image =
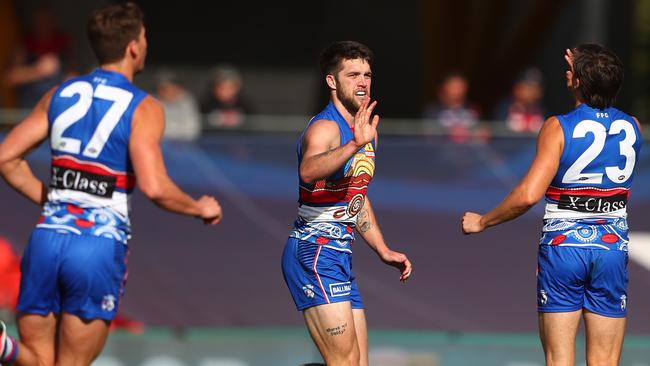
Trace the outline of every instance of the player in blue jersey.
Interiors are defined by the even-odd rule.
[[[565,56],[569,69],[566,73],[567,86],[575,99],[575,109],[566,114],[548,118],[539,134],[536,155],[527,174],[498,206],[484,215],[469,212],[464,215],[462,223],[464,233],[470,234],[515,218],[524,213],[545,195],[546,205],[538,258],[537,292],[540,336],[548,365],[575,365],[575,339],[580,319],[585,319],[587,365],[618,365],[623,342],[627,304],[627,259],[628,232],[626,206],[642,141],[638,120],[613,107],[623,79],[623,66],[615,54],[599,45],[585,44],[568,50]]]
[[[0,364],[35,365],[88,365],[99,355],[107,337],[110,323],[117,313],[126,280],[127,241],[130,236],[130,197],[136,183],[144,194],[160,207],[171,212],[197,217],[209,224],[219,223],[222,208],[213,197],[205,196],[196,201],[178,188],[167,175],[159,144],[165,126],[161,104],[132,84],[134,74],[143,70],[147,48],[142,12],[134,3],[125,3],[106,7],[96,12],[88,22],[88,36],[100,67],[91,73],[65,82],[44,95],[31,114],[11,131],[0,146],[0,173],[10,186],[36,204],[44,206],[42,214],[32,234],[21,264],[22,277],[18,306],[18,326],[20,341],[7,336],[4,326],[0,321]],[[27,153],[48,137],[52,156],[51,178],[48,187],[33,175],[25,159]]]
[[[352,245],[355,229],[384,262],[399,269],[401,281],[406,281],[411,273],[411,264],[406,255],[389,249],[385,242],[366,192],[374,174],[378,116],[372,114],[377,102],[370,103],[372,53],[366,46],[357,42],[345,41],[332,44],[321,54],[321,68],[330,93],[330,104],[310,121],[298,143],[297,153],[299,162],[299,201],[298,216],[285,247],[282,260],[282,267],[285,280],[298,310],[302,311],[311,336],[327,364],[331,366],[368,366],[367,329],[363,304],[352,269]]]

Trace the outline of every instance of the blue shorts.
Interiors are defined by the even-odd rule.
[[[17,310],[22,313],[43,315],[65,312],[87,320],[96,319],[113,320],[117,313],[127,276],[127,264],[128,246],[116,240],[100,237],[62,233],[49,229],[34,229],[22,259],[21,268],[22,273]]]
[[[627,251],[594,249],[541,245],[539,249],[537,285],[538,312],[570,312],[579,310],[583,308],[599,315],[610,317],[625,317],[627,308],[627,292],[628,274],[627,270],[628,256]]]
[[[310,307],[337,302],[350,301],[353,309],[363,309],[363,303],[352,270],[352,252],[337,250],[330,247],[289,237],[285,246],[282,259],[282,267],[284,278],[298,310],[301,311]]]

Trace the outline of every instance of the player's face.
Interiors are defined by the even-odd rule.
[[[341,67],[335,78],[336,82],[336,95],[346,109],[352,114],[356,114],[360,106],[363,101],[370,98],[371,80],[371,68],[367,61],[362,59],[351,59],[347,60],[342,60]]]

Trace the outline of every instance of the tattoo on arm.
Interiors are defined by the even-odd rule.
[[[344,334],[347,329],[348,324],[346,323],[343,324],[338,326],[327,328],[326,327],[326,332],[331,336],[335,336]]]
[[[362,209],[359,213],[358,215],[357,224],[358,229],[360,233],[365,233],[372,228],[372,224],[370,223],[368,211],[366,209]]]

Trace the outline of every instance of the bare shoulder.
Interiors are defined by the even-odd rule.
[[[37,102],[36,108],[41,109],[47,113],[48,110],[53,96],[56,91],[59,87],[59,85],[53,87],[46,92],[41,98],[38,103]]]
[[[564,145],[564,135],[562,127],[559,120],[556,116],[552,116],[547,119],[544,123],[539,133],[538,138],[538,151],[543,150],[559,148],[560,153],[563,149]]]
[[[317,120],[311,123],[306,132],[308,134],[313,134],[322,133],[326,134],[335,132],[337,135],[339,132],[338,125],[335,121],[322,119],[321,120]]]
[[[330,143],[335,141],[339,141],[339,130],[338,125],[335,121],[322,119],[312,122],[305,132],[304,138],[304,142],[309,144],[310,143],[318,142],[323,143]]]
[[[559,120],[556,116],[552,116],[548,118],[547,118],[542,127],[542,129],[546,128],[547,129],[560,129],[561,131],[561,125]]]
[[[139,103],[134,112],[133,120],[132,124],[134,125],[142,123],[146,123],[148,125],[160,125],[164,124],[164,110],[161,103],[152,96],[148,95]]]
[[[563,130],[559,120],[556,116],[552,116],[547,119],[542,126],[539,133],[539,139],[544,139],[561,137],[563,140]]]
[[[135,111],[135,117],[149,117],[154,116],[158,114],[163,115],[163,108],[161,103],[156,99],[150,95],[148,95],[140,102]]]

